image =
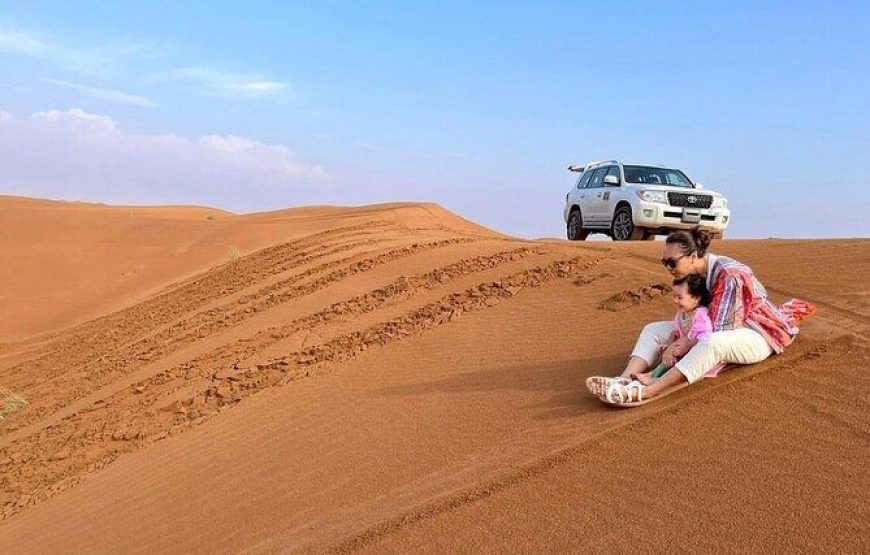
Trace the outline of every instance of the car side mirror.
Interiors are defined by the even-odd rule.
[[[618,186],[619,184],[619,179],[617,176],[613,175],[607,175],[604,179],[604,183],[607,187],[607,185],[612,186]]]
[[[700,190],[705,188],[703,184],[697,183],[695,184],[695,188]]]

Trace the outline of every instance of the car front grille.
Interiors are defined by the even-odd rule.
[[[668,192],[667,195],[669,204],[673,206],[699,208],[709,208],[712,204],[712,196],[708,195],[691,194],[675,192]]]

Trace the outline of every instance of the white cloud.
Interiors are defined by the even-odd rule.
[[[31,115],[30,119],[35,122],[50,122],[61,123],[71,129],[78,130],[85,129],[92,133],[104,133],[116,131],[116,125],[113,119],[107,116],[89,113],[77,108],[73,108],[65,111],[55,110],[36,112]]]
[[[204,65],[184,67],[166,71],[158,70],[142,70],[142,62],[152,62],[156,59],[164,58],[170,49],[166,44],[128,40],[106,42],[87,48],[74,47],[64,43],[59,39],[0,22],[0,53],[15,55],[41,61],[69,73],[108,80],[130,73],[131,65],[139,64],[138,74],[146,73],[159,81],[170,81],[193,86],[197,93],[208,97],[238,99],[254,99],[272,97],[286,93],[291,89],[288,83],[255,73],[235,73]],[[115,102],[155,108],[156,103],[149,99],[114,89],[96,87],[59,80],[49,80],[52,84],[65,87]]]
[[[231,135],[209,135],[191,139],[172,134],[130,134],[122,130],[112,118],[74,108],[67,110],[49,110],[18,118],[0,109],[0,165],[3,169],[2,188],[10,192],[29,196],[136,203],[202,203],[233,207],[255,205],[258,198],[267,198],[274,203],[304,202],[311,185],[322,182],[327,176],[322,166],[298,159],[290,148]]]
[[[18,28],[6,25],[0,25],[0,52],[15,53],[35,57],[47,57],[53,49],[42,40],[34,36],[28,32]]]
[[[51,63],[67,71],[85,75],[93,75],[106,73],[118,63],[114,55],[108,55],[104,52],[90,51],[69,47],[49,38],[41,37],[29,31],[13,26],[0,24],[0,52],[19,55],[41,60]]]
[[[191,82],[198,86],[202,95],[223,98],[262,98],[276,95],[289,90],[290,84],[283,82],[275,81],[260,75],[231,73],[208,67],[189,67],[176,69],[158,76],[163,79]]]
[[[157,103],[147,98],[116,90],[88,86],[55,79],[46,79],[45,82],[50,84],[75,90],[99,98],[109,100],[113,102],[145,107],[158,107]]]

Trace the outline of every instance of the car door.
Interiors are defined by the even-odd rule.
[[[584,171],[582,175],[578,180],[575,191],[573,195],[574,201],[580,208],[582,221],[583,225],[590,223],[586,215],[587,208],[586,204],[587,200],[587,190],[586,188],[594,170],[589,171]]]
[[[622,184],[620,169],[618,165],[613,165],[608,167],[607,172],[604,176],[602,186],[603,188],[601,198],[596,200],[599,204],[601,212],[601,223],[609,226],[611,222],[618,197],[619,188]],[[610,184],[606,183],[608,177],[615,177],[616,183]]]
[[[590,180],[586,190],[586,202],[588,218],[583,218],[594,226],[601,226],[609,222],[607,219],[609,215],[606,210],[607,206],[607,199],[604,197],[607,190],[604,186],[604,178],[611,166],[605,166],[596,169]],[[607,197],[610,197],[608,191]]]

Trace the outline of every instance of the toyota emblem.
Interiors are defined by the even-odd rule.
[[[695,204],[697,201],[697,197],[690,195],[687,199],[688,203],[693,204]]]

